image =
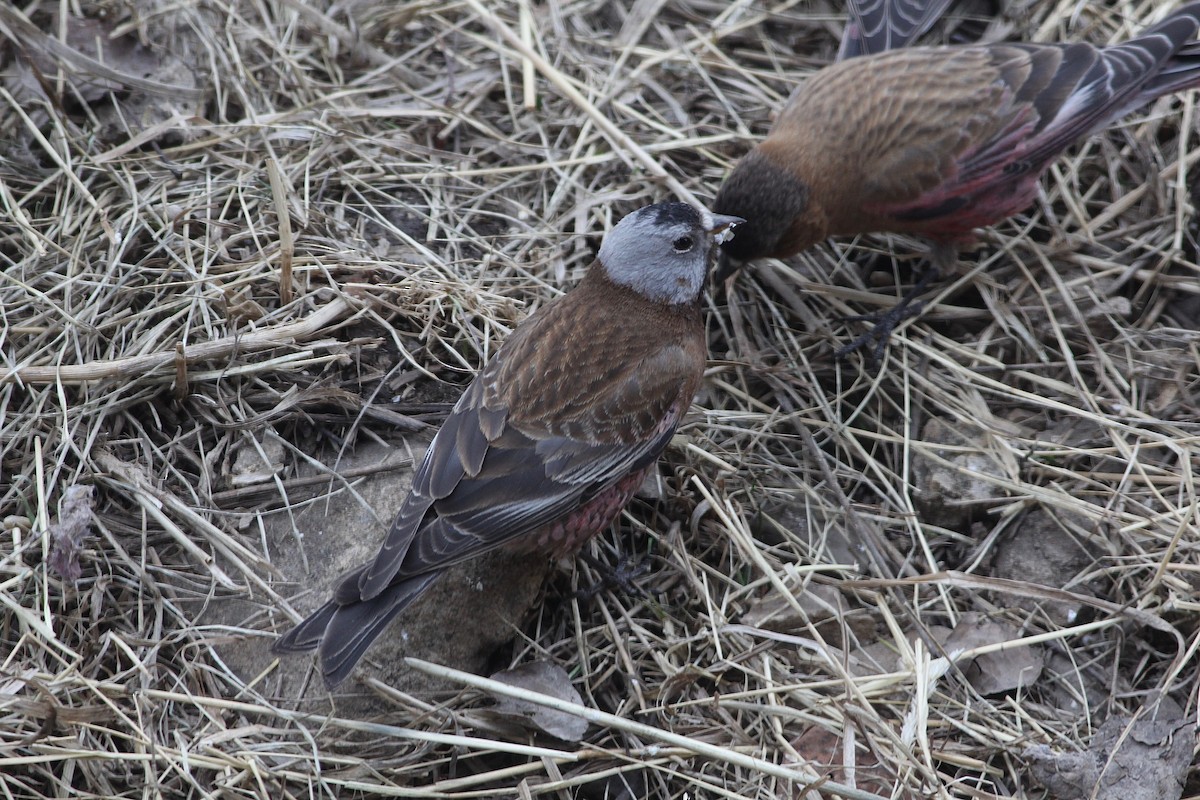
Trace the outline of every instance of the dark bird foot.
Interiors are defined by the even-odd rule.
[[[879,365],[892,333],[905,319],[919,315],[924,309],[924,303],[919,298],[940,274],[939,270],[930,268],[923,273],[917,282],[901,299],[896,305],[887,310],[868,314],[843,317],[842,321],[865,321],[874,323],[870,329],[836,351],[835,359],[841,361],[851,354],[871,344],[867,356],[869,366],[873,369]]]
[[[616,567],[611,567],[585,552],[578,556],[598,573],[599,579],[589,586],[579,589],[572,595],[573,599],[582,600],[591,599],[600,592],[609,588],[617,589],[624,594],[642,598],[649,598],[649,592],[635,584],[635,580],[647,574],[650,567],[647,559],[639,559],[629,556],[622,556]]]

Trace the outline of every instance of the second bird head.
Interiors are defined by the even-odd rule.
[[[743,158],[720,188],[713,206],[717,214],[742,214],[749,221],[739,228],[735,239],[722,246],[713,282],[719,284],[747,263],[760,258],[785,257],[815,244],[828,236],[826,216],[821,206],[813,201],[809,185],[790,171],[777,166],[761,144]]]
[[[598,255],[609,279],[652,300],[670,305],[676,305],[695,302],[700,296],[714,255],[714,242],[719,243],[731,235],[731,228],[746,221],[738,216],[718,214],[681,202],[666,202],[643,207],[625,216],[605,237]]]

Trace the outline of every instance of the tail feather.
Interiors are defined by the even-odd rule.
[[[303,652],[316,649],[323,637],[330,621],[339,606],[333,600],[325,604],[273,643],[272,652],[279,653]]]
[[[953,0],[849,0],[848,5],[849,20],[846,26],[838,56],[839,61],[862,55],[873,55],[907,46],[930,29],[935,22],[943,15]]]
[[[440,570],[411,578],[391,586],[369,600],[344,605],[326,604],[335,606],[327,619],[319,650],[322,672],[326,685],[331,688],[345,680],[366,651],[397,615],[423,594],[440,575]],[[326,606],[316,613],[323,614]]]
[[[336,596],[278,639],[272,646],[272,651],[278,653],[304,652],[319,649],[322,674],[326,685],[331,688],[342,682],[350,673],[366,651],[397,615],[423,594],[442,572],[435,571],[400,581],[369,600],[341,603]],[[356,584],[365,567],[347,575],[343,582]]]

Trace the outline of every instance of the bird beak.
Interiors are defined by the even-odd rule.
[[[711,214],[711,224],[707,231],[714,234],[715,241],[719,245],[733,238],[734,235],[733,228],[737,225],[745,222],[746,220],[737,216],[716,214]]]

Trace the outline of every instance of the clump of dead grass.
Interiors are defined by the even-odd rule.
[[[440,381],[461,385],[529,308],[565,289],[590,259],[599,233],[631,208],[670,196],[707,200],[798,79],[832,57],[841,9],[693,2],[480,3],[94,2],[34,3],[0,17],[10,75],[0,92],[2,309],[0,629],[0,780],[11,797],[174,795],[223,789],[251,796],[402,792],[415,796],[627,792],[635,796],[792,796],[820,758],[854,751],[859,770],[831,776],[877,796],[1013,797],[1029,790],[1022,753],[1029,744],[1083,750],[1100,722],[1172,702],[1195,718],[1200,346],[1195,318],[1200,285],[1187,175],[1194,167],[1193,98],[1167,99],[1056,164],[1036,213],[996,227],[980,255],[898,334],[879,373],[829,357],[858,328],[837,321],[892,298],[864,288],[856,264],[870,260],[907,275],[891,257],[920,251],[905,239],[845,240],[752,272],[711,302],[712,367],[696,412],[667,458],[668,497],[626,516],[624,531],[659,556],[647,599],[605,596],[577,613],[545,608],[518,658],[549,655],[571,671],[596,724],[582,749],[504,741],[473,709],[472,694],[437,704],[397,696],[394,725],[298,716],[257,677],[233,673],[213,648],[260,632],[195,625],[204,606],[233,596],[273,607],[279,600],[251,520],[286,508],[289,484],[233,488],[224,479],[235,445],[270,420],[300,454],[421,425]],[[1002,20],[1019,38],[1121,40],[1164,12],[1154,4],[1017,3]],[[1034,512],[1063,522],[1089,560],[1060,587],[993,574],[997,553]],[[981,694],[966,656],[1001,647],[972,640],[955,652],[940,633],[982,615],[1006,625],[1003,646],[1035,645],[1045,664],[1039,681]],[[933,524],[913,479],[917,459],[984,476],[992,501]],[[64,582],[48,557],[63,498],[77,485],[94,485],[92,535],[78,555],[81,578]],[[950,445],[923,437],[929,419],[968,433]],[[399,398],[387,415],[369,404]]]

